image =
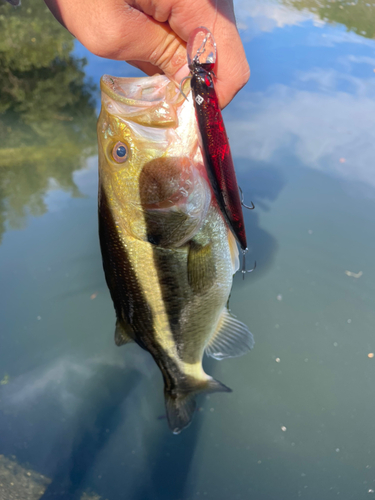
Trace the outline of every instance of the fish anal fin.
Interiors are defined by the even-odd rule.
[[[133,338],[129,335],[125,328],[119,319],[118,318],[116,322],[115,333],[115,342],[117,346],[121,346],[128,343],[133,342],[134,342]]]
[[[171,430],[174,434],[178,434],[191,423],[196,407],[196,402],[195,397],[200,393],[227,392],[232,392],[232,390],[220,382],[210,377],[206,381],[193,384],[189,384],[191,385],[190,389],[185,388],[184,390],[175,389],[170,391],[165,391],[165,400],[168,424]]]
[[[206,355],[219,360],[227,358],[240,356],[247,353],[254,345],[254,340],[252,335],[247,326],[238,320],[229,312],[227,308],[224,308],[219,320],[216,331],[215,332],[210,339],[205,349]]]
[[[211,243],[203,245],[193,241],[190,241],[190,246],[188,256],[188,279],[190,286],[194,292],[201,293],[211,288],[215,280],[216,270],[214,260],[212,253],[212,247]]]

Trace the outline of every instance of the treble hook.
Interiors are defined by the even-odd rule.
[[[192,77],[193,76],[189,75],[185,77],[181,80],[179,87],[179,91],[183,96],[185,99],[186,100],[188,101],[188,99],[184,92],[183,93],[182,88],[184,83],[187,79],[191,79]]]
[[[244,197],[243,192],[240,186],[239,188],[241,195],[241,205],[245,208],[251,210],[255,209],[255,206],[252,201],[251,204],[253,206],[249,206],[244,203]]]
[[[248,270],[246,268],[246,254],[248,250],[246,247],[246,250],[242,250],[243,257],[242,264],[242,270],[241,270],[243,277],[243,281],[246,273],[250,273],[254,271],[256,268],[256,261],[254,262],[254,266],[252,269]]]

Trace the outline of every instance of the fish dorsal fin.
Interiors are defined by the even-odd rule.
[[[123,345],[134,341],[129,335],[119,320],[117,319],[116,323],[115,334],[115,342],[117,346],[121,346]]]
[[[205,349],[206,354],[209,356],[219,360],[226,358],[241,356],[253,348],[254,344],[253,336],[246,325],[238,320],[232,315],[230,313],[227,308],[224,308],[219,320],[216,330]]]
[[[188,280],[191,287],[194,292],[201,293],[211,288],[215,280],[216,274],[214,259],[212,253],[212,244],[202,245],[193,241],[190,241],[190,246],[188,256]]]

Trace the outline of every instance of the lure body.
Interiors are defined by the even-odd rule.
[[[191,80],[191,86],[199,131],[201,136],[201,143],[208,177],[220,210],[243,251],[247,251],[247,242],[241,201],[230,148],[212,77],[213,63],[201,64],[197,55],[191,62],[189,66],[192,75]]]

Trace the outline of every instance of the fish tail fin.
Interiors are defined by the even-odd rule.
[[[227,392],[232,392],[232,390],[220,382],[210,377],[206,381],[202,382],[200,381],[189,384],[189,387],[184,387],[183,389],[175,388],[171,390],[165,390],[165,400],[168,423],[171,430],[174,434],[178,434],[191,423],[196,407],[196,402],[195,397],[200,393]]]

